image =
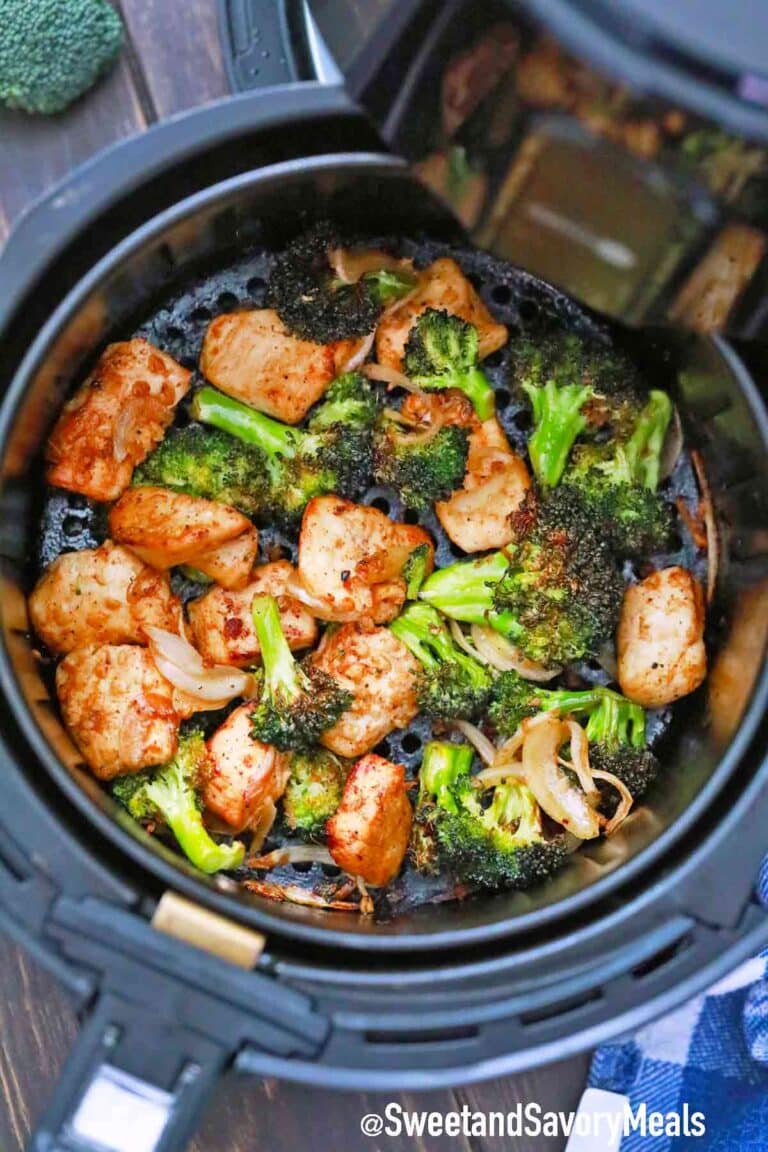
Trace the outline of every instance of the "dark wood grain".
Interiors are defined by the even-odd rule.
[[[143,128],[153,120],[225,95],[227,90],[216,28],[214,0],[185,0],[184,8],[167,0],[120,0],[130,37],[117,67],[93,92],[62,116],[46,119],[0,111],[0,243],[21,211],[74,166],[107,145]],[[310,1152],[468,1152],[486,1152],[486,1142],[461,1138],[367,1138],[360,1133],[360,1120],[367,1112],[380,1111],[391,1096],[350,1092],[338,1093],[283,1083],[228,1076],[207,1113],[192,1152],[293,1152],[299,1147]],[[53,1088],[78,1030],[73,1009],[54,981],[12,944],[0,939],[0,1152],[22,1152],[26,1139]],[[449,1111],[466,1103],[473,1109],[507,1110],[532,1099],[549,1108],[569,1109],[577,1101],[585,1078],[586,1057],[526,1074],[466,1089],[397,1097],[405,1108]],[[514,1144],[520,1152],[557,1152],[564,1141],[544,1139]],[[488,1151],[509,1146],[508,1142],[487,1141]]]

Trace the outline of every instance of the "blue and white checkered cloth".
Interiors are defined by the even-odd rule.
[[[632,1131],[621,1141],[621,1152],[768,1152],[768,950],[680,1010],[637,1032],[632,1039],[602,1046],[593,1057],[589,1085],[627,1096],[634,1111],[644,1102],[649,1111],[680,1113],[685,1103],[706,1115],[705,1136],[652,1136]],[[758,890],[762,903],[768,906],[768,857],[761,871]]]

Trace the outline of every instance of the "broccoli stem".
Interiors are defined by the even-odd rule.
[[[520,632],[520,626],[511,612],[497,612],[494,606],[493,589],[509,569],[509,561],[501,551],[478,560],[461,561],[433,573],[422,586],[420,598],[431,604],[445,615],[460,622],[492,627],[503,634],[511,637]]]
[[[542,387],[523,382],[522,387],[528,396],[533,410],[535,429],[528,441],[528,450],[535,473],[540,483],[548,487],[555,487],[561,478],[574,442],[588,424],[581,408],[592,393],[590,387],[574,385],[559,385],[550,378]]]
[[[644,748],[646,744],[646,727],[645,714],[642,707],[606,689],[595,693],[597,700],[597,706],[589,717],[586,728],[587,739],[591,743],[599,744],[611,749],[627,744],[635,748]]]
[[[190,408],[191,414],[195,419],[214,426],[246,443],[260,448],[269,456],[291,457],[296,453],[302,434],[247,405],[228,396],[209,386],[204,386],[195,396]]]
[[[469,369],[453,372],[449,374],[424,377],[419,377],[415,381],[421,387],[427,390],[458,389],[464,393],[472,403],[478,419],[483,422],[494,416],[496,410],[494,390],[481,368],[475,367]]]
[[[425,746],[420,771],[420,793],[422,797],[428,794],[434,796],[438,805],[444,809],[455,814],[458,812],[458,806],[450,789],[462,775],[468,775],[471,769],[473,758],[473,749],[466,744],[456,744],[440,741],[432,741]]]
[[[265,685],[271,698],[278,696],[282,701],[295,702],[310,688],[295,660],[283,633],[278,604],[273,596],[255,596],[252,605],[252,618],[259,642],[264,671]]]
[[[662,450],[673,409],[671,400],[665,392],[653,390],[639,417],[632,434],[626,444],[625,449],[634,481],[655,492],[659,484]]]
[[[218,844],[211,838],[204,825],[195,793],[186,780],[180,767],[174,762],[156,776],[146,787],[147,798],[154,804],[173,833],[181,849],[193,865],[207,874],[236,868],[241,864],[244,856],[244,845],[239,842],[230,845]]]

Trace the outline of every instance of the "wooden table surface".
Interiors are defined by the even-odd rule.
[[[0,111],[0,245],[24,207],[73,167],[103,147],[178,111],[225,96],[228,90],[219,48],[214,0],[185,0],[183,7],[168,0],[121,0],[120,6],[130,36],[118,64],[108,78],[72,110],[51,120]],[[380,1148],[393,1152],[458,1148],[480,1152],[509,1145],[499,1140],[365,1138],[359,1131],[360,1118],[391,1097],[349,1092],[339,1093],[275,1082],[260,1082],[233,1076],[221,1086],[194,1147],[195,1152],[294,1152],[298,1146],[310,1152],[373,1152]],[[55,982],[6,940],[0,944],[0,1151],[19,1152],[55,1082],[78,1028],[73,1010]],[[409,1106],[447,1111],[465,1104],[480,1110],[507,1110],[520,1101],[537,1101],[543,1108],[565,1110],[575,1107],[584,1083],[588,1058],[579,1057],[524,1074],[481,1085],[408,1097]],[[560,1152],[563,1142],[559,1139],[515,1140],[517,1152]]]

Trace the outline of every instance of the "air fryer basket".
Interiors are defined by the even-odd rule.
[[[0,417],[4,480],[0,503],[3,531],[2,676],[6,699],[41,768],[34,767],[42,791],[44,770],[89,825],[148,874],[156,890],[170,885],[259,927],[326,945],[401,951],[461,944],[542,929],[599,903],[665,866],[674,848],[717,812],[760,765],[754,757],[745,765],[742,754],[755,733],[766,693],[765,675],[749,701],[749,686],[757,682],[762,653],[741,660],[739,695],[721,675],[720,720],[711,724],[704,697],[686,703],[662,745],[664,773],[637,817],[617,837],[575,856],[559,877],[534,892],[483,896],[463,904],[429,903],[379,922],[274,903],[244,893],[225,878],[207,880],[129,821],[83,767],[80,756],[63,729],[30,644],[23,596],[39,552],[38,523],[43,497],[38,479],[41,445],[66,392],[108,339],[128,334],[152,317],[146,330],[174,355],[188,356],[211,314],[261,300],[268,254],[319,215],[331,215],[350,233],[399,237],[423,258],[456,238],[450,220],[394,160],[359,154],[287,163],[240,176],[209,189],[156,218],[122,242],[90,272],[40,332],[7,393]],[[756,602],[755,586],[766,578],[766,417],[744,369],[725,345],[699,338],[647,332],[633,346],[657,382],[675,393],[688,418],[690,440],[700,451],[713,488],[721,529],[720,570],[711,637],[716,650],[728,637],[729,623]],[[478,253],[466,253],[465,266],[487,301],[515,333],[547,314],[581,330],[600,328],[600,322],[551,288]],[[83,546],[93,528],[87,507],[63,498],[49,503],[42,551],[60,546]],[[391,754],[412,764],[418,757],[418,731],[390,740]],[[683,465],[674,477],[683,495],[692,496],[691,471]],[[502,395],[504,417],[513,435],[521,435],[508,395]],[[500,355],[490,369],[498,388],[504,389],[505,356]],[[690,562],[690,542],[682,541],[678,561]],[[739,728],[735,726],[737,709],[750,703]],[[368,499],[385,500],[388,494],[373,490]]]

